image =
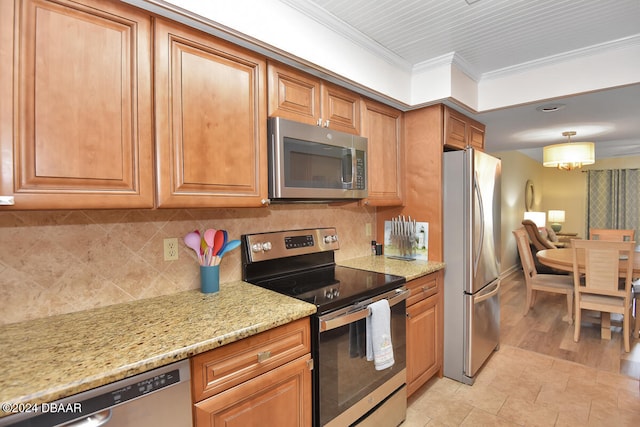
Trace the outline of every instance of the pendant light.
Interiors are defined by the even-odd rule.
[[[589,165],[595,163],[595,151],[593,142],[571,142],[571,137],[576,135],[576,131],[568,131],[561,134],[567,137],[567,143],[556,144],[543,147],[543,166],[548,167],[556,167],[559,169],[569,171],[576,168],[580,168],[584,165]]]

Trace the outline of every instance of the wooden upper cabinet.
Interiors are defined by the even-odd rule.
[[[362,115],[362,135],[368,138],[368,198],[364,200],[365,205],[378,206],[397,206],[402,205],[403,182],[402,163],[403,156],[402,139],[403,126],[402,121],[402,112],[393,108],[365,98],[363,102]]]
[[[470,146],[479,150],[484,150],[484,142],[485,126],[482,124],[444,105],[444,128],[445,132],[444,139],[444,146],[453,149],[463,149],[468,146]]]
[[[298,71],[294,69],[269,62],[268,67],[268,84],[269,88],[268,111],[268,116],[276,116],[309,124],[316,125],[319,123],[320,115],[320,81],[304,73]]]
[[[151,63],[151,17],[120,2],[83,0],[82,4],[70,1],[25,0],[20,2],[3,1],[0,12],[0,129],[0,147],[2,154],[0,169],[0,196],[14,196],[14,209],[121,208],[153,207],[154,195],[153,177]]]
[[[266,108],[266,62],[262,56],[182,25],[157,18],[155,45],[155,86],[158,207],[245,207],[263,205],[267,199]]]
[[[325,82],[313,76],[281,64],[269,62],[268,69],[269,91],[269,102],[268,115],[280,117],[300,122],[327,127],[352,134],[360,134],[360,108],[361,101],[359,95],[346,89]]]
[[[360,110],[361,99],[359,95],[346,89],[327,83],[321,84],[322,94],[322,122],[324,126],[340,131],[360,135]]]

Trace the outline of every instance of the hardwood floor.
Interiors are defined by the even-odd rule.
[[[525,287],[524,278],[521,271],[502,281],[501,302],[501,344],[508,345],[577,363],[601,370],[625,375],[640,380],[640,341],[637,336],[632,339],[629,353],[624,352],[621,317],[612,315],[612,337],[610,341],[601,339],[599,320],[596,313],[583,312],[580,340],[576,344],[573,340],[574,326],[561,319],[566,313],[566,299],[564,295],[538,292],[534,306],[525,317]]]

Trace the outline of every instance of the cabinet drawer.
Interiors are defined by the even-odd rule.
[[[306,354],[310,352],[310,330],[309,319],[305,318],[261,333],[256,335],[192,357],[191,362],[193,401],[196,402],[230,388]]]
[[[311,371],[309,367],[310,354],[302,357],[232,388],[218,395],[203,400],[194,405],[194,413],[195,427],[234,426],[253,426],[302,427],[311,426],[312,415],[311,410],[312,403],[311,394]]]
[[[406,303],[407,307],[436,294],[441,291],[441,272],[436,272],[407,282],[406,286],[411,292]]]

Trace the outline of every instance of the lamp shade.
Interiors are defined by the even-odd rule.
[[[546,213],[544,212],[539,212],[529,211],[524,213],[524,219],[528,219],[534,222],[538,228],[540,228],[545,227],[546,221]]]
[[[549,222],[554,223],[561,223],[565,222],[565,211],[561,210],[549,210],[548,213],[548,218]]]
[[[543,147],[543,166],[548,167],[556,167],[565,170],[571,170],[575,168],[579,168],[584,165],[595,164],[595,150],[593,142],[571,142],[551,145]]]

